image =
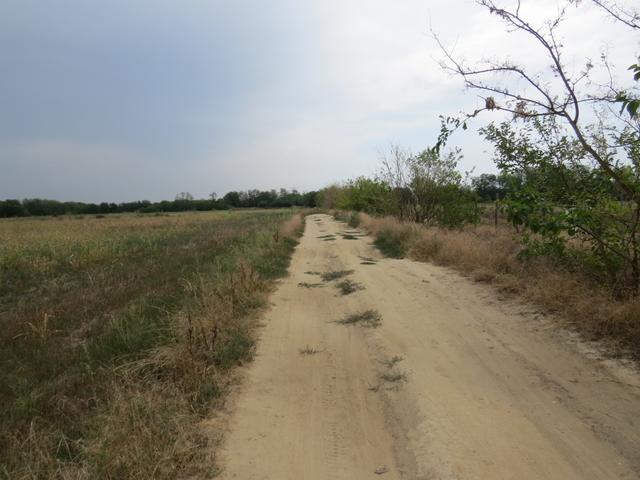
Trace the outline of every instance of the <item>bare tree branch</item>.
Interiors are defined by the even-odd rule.
[[[556,93],[552,84],[545,84],[540,81],[540,74],[532,75],[522,66],[515,65],[507,61],[499,63],[485,61],[479,67],[467,67],[461,60],[457,60],[452,52],[445,47],[437,35],[433,34],[446,60],[443,67],[461,77],[468,88],[489,92],[496,95],[506,101],[507,105],[498,105],[492,97],[487,98],[485,108],[477,110],[466,116],[467,119],[475,117],[482,111],[497,109],[513,113],[516,118],[531,118],[547,116],[554,116],[564,119],[584,149],[593,159],[619,186],[631,199],[640,200],[640,192],[633,183],[628,181],[616,166],[612,164],[607,156],[602,154],[594,147],[580,122],[581,105],[595,103],[602,100],[609,102],[615,101],[613,81],[610,81],[609,91],[606,95],[579,94],[581,85],[588,80],[592,65],[590,61],[586,61],[586,69],[574,78],[568,73],[562,60],[562,47],[557,38],[557,29],[565,19],[567,6],[577,1],[567,0],[567,5],[550,21],[542,28],[535,27],[520,15],[520,1],[513,10],[499,7],[494,0],[475,0],[478,4],[504,21],[510,31],[521,31],[533,38],[537,44],[546,54],[552,74],[559,79],[555,86],[561,90]],[[524,80],[532,90],[533,95],[522,92],[512,92],[495,82],[495,75],[506,75],[516,79]],[[618,9],[615,12],[628,20],[635,19],[635,12],[631,13]],[[519,102],[514,109],[509,106],[510,101]],[[532,110],[526,111],[526,105],[534,107]],[[606,4],[603,0],[593,2]]]
[[[609,2],[601,0],[592,0],[592,2],[605,11],[616,20],[634,29],[640,29],[640,13],[636,10],[628,10],[621,7],[614,2]]]

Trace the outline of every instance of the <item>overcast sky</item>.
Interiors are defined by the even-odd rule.
[[[393,142],[417,150],[433,144],[439,128],[438,115],[472,110],[482,103],[476,92],[465,92],[460,80],[448,76],[437,66],[441,56],[429,32],[431,27],[459,54],[471,60],[503,54],[543,65],[524,38],[505,33],[499,22],[470,0],[233,0],[1,0],[0,11],[0,198],[44,197],[62,200],[111,201],[171,199],[182,190],[199,197],[241,189],[295,188],[306,191],[377,170],[379,152]],[[597,59],[602,48],[607,49],[620,72],[636,60],[638,41],[583,1],[564,30],[570,61],[582,66],[587,56]],[[488,147],[473,130],[452,139],[464,149],[461,170],[494,171]],[[556,12],[557,0],[523,0],[523,12],[538,21]]]

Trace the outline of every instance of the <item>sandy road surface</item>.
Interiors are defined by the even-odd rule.
[[[496,300],[495,292],[446,269],[406,260],[381,259],[368,238],[326,240],[318,237],[347,230],[347,226],[323,215],[308,216],[306,231],[292,261],[290,276],[280,284],[265,320],[255,362],[249,367],[233,409],[221,457],[224,479],[460,479],[640,479],[640,380],[633,372],[596,357],[523,307]],[[354,269],[350,278],[366,288],[342,297],[333,282],[309,289],[298,284],[322,282],[317,275],[304,272]],[[376,308],[384,318],[378,329],[335,324],[343,315]],[[320,352],[305,356],[298,350],[308,347]],[[362,257],[375,257],[375,264],[362,264]]]

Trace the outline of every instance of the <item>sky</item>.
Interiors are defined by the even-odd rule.
[[[97,202],[172,199],[179,192],[191,192],[197,199],[233,190],[285,188],[306,191],[378,171],[381,153],[394,143],[416,152],[434,144],[439,128],[439,116],[474,110],[484,103],[477,92],[466,91],[460,79],[447,74],[439,65],[443,57],[431,34],[432,30],[459,56],[470,61],[486,58],[513,58],[535,69],[544,69],[545,61],[527,38],[506,32],[500,22],[471,0],[226,0],[1,0],[0,13],[0,198],[43,198]],[[577,69],[606,50],[617,72],[636,62],[639,40],[585,1],[573,10],[562,31],[568,65]],[[464,151],[460,169],[476,174],[495,171],[489,147],[474,130],[497,117],[484,117],[450,141]],[[522,12],[539,24],[557,11],[558,0],[522,0]]]

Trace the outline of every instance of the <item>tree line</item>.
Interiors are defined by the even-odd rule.
[[[459,149],[442,155],[432,147],[415,154],[398,146],[392,146],[383,158],[379,171],[372,177],[362,176],[342,184],[335,184],[318,192],[317,203],[322,208],[364,212],[375,215],[393,215],[401,220],[448,228],[459,228],[468,223],[476,223],[479,219],[481,205],[505,199],[522,184],[522,179],[516,175],[486,173],[473,177],[459,173],[458,164],[462,157]]]
[[[134,212],[145,213],[195,211],[226,210],[234,208],[268,208],[315,207],[316,191],[301,193],[294,189],[290,191],[285,189],[263,191],[254,189],[246,191],[231,191],[219,199],[216,194],[212,194],[206,199],[195,199],[189,192],[181,192],[172,200],[153,202],[146,200],[117,203],[106,203],[63,202],[41,198],[0,200],[0,218],[34,216],[83,215],[90,215]]]

